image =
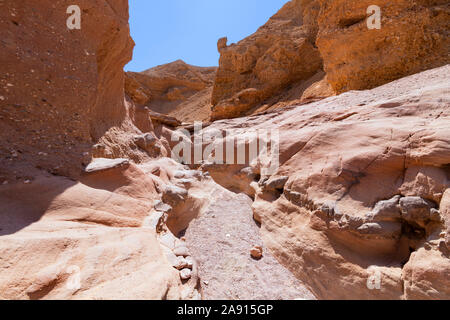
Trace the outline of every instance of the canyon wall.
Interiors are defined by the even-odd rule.
[[[81,0],[77,2],[81,10],[81,29],[69,30],[65,22],[70,15],[65,12],[72,2],[68,1],[31,0],[20,1],[8,0],[0,2],[0,63],[2,70],[0,80],[0,299],[175,299],[196,297],[195,283],[181,281],[179,272],[172,266],[158,241],[156,231],[143,225],[165,187],[170,181],[168,172],[175,170],[168,167],[158,169],[161,177],[154,175],[136,164],[168,153],[158,136],[147,108],[136,105],[124,95],[124,66],[131,58],[133,43],[129,33],[127,0]]]
[[[254,161],[241,165],[202,165],[216,181],[229,189],[247,194],[254,198],[253,207],[254,218],[261,224],[261,230],[265,244],[283,265],[287,266],[320,299],[448,299],[450,295],[449,193],[450,183],[450,96],[449,65],[410,76],[371,90],[347,93],[307,105],[286,108],[263,115],[218,121],[203,130],[204,137],[229,130],[223,143],[247,136],[247,143],[251,143],[251,131],[267,135],[268,130],[279,130],[279,167],[274,174],[263,175],[264,162]]]
[[[386,0],[374,2],[369,0],[358,1],[320,0],[321,10],[318,18],[319,32],[316,42],[324,61],[324,68],[327,74],[329,83],[339,93],[351,90],[360,90],[373,88],[408,75],[444,65],[450,62],[449,51],[450,46],[448,21],[450,20],[450,4],[445,0],[427,0],[411,1],[407,0],[393,1]],[[368,30],[367,25],[367,8],[374,4],[378,5],[381,9],[381,29]]]
[[[90,160],[92,153],[91,147],[107,135],[119,135],[125,131],[137,131],[131,121],[134,111],[125,103],[123,66],[131,59],[134,44],[129,34],[128,17],[128,2],[124,0],[78,1],[81,10],[81,30],[69,30],[65,24],[70,15],[66,13],[71,1],[46,1],[28,0],[24,1],[2,1],[0,17],[1,30],[0,51],[0,62],[2,66],[0,93],[1,98],[0,121],[0,154],[0,180],[26,180],[30,178],[21,173],[37,168],[61,175],[76,177]],[[122,141],[119,149],[131,154],[131,146]],[[118,153],[111,149],[110,154]]]
[[[218,47],[220,54],[219,68],[217,74],[212,95],[212,119],[218,119],[235,117],[247,113],[254,107],[270,97],[278,95],[289,86],[309,79],[322,70],[322,62],[319,52],[314,43],[317,31],[317,25],[316,20],[319,7],[315,1],[296,0],[288,3],[262,27],[254,34],[236,44],[227,45],[227,38],[219,40]]]
[[[182,121],[206,120],[210,118],[211,109],[210,98],[217,67],[198,67],[189,65],[179,59],[178,61],[152,68],[142,72],[127,72],[125,86],[126,92],[133,100],[137,104],[146,106],[153,111],[173,116]]]
[[[267,299],[271,297],[265,281],[275,269],[277,277],[295,283],[309,299],[449,299],[450,193],[449,66],[428,70],[370,90],[352,91],[324,99],[341,91],[369,88],[417,71],[448,63],[447,16],[449,7],[442,1],[397,2],[384,11],[385,29],[360,32],[364,28],[365,2],[293,0],[252,36],[228,47],[224,38],[217,43],[222,56],[213,89],[211,84],[215,69],[191,67],[180,61],[124,77],[123,66],[130,60],[133,43],[129,36],[127,0],[81,1],[81,30],[68,30],[66,25],[68,1],[9,0],[0,2],[0,62],[3,72],[0,76],[0,299],[200,299],[200,272],[211,280],[209,291],[239,281],[245,297],[258,297],[250,281],[255,278]],[[208,104],[204,99],[212,89],[213,120],[262,112],[256,116],[214,122],[201,133],[209,137],[229,130],[233,139],[250,130],[280,130],[280,166],[274,174],[264,176],[260,160],[242,165],[201,164],[193,169],[167,158],[175,142],[171,138],[180,121],[148,109],[166,106],[184,115]],[[237,270],[244,263],[252,273],[272,254],[292,273],[285,273],[274,258],[269,263],[277,268],[255,272],[251,278]],[[188,248],[189,244],[200,257],[214,257],[212,248],[225,248],[233,259],[196,262]],[[233,227],[227,214],[252,212],[256,225]],[[233,242],[238,236],[260,240],[253,234],[234,235],[235,230],[260,231],[264,243]],[[263,247],[263,260],[250,260],[249,251],[254,244]],[[415,34],[393,28],[404,20],[414,25]],[[292,279],[292,274],[308,286],[309,292]],[[282,298],[287,290],[272,282]],[[410,51],[401,54],[394,50],[395,44]],[[370,33],[377,34],[374,48]],[[219,268],[221,277],[211,272]]]
[[[448,34],[449,5],[447,0],[427,1],[380,1],[376,3],[381,9],[381,29],[369,29],[367,25],[367,9],[375,3],[369,1],[309,0],[294,0],[289,2],[261,28],[254,34],[237,43],[227,46],[225,38],[219,40],[218,47],[221,55],[212,97],[212,119],[230,118],[273,110],[278,108],[307,102],[347,91],[369,89],[418,72],[447,64],[450,60],[448,53],[450,45]]]

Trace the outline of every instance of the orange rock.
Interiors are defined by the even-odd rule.
[[[352,1],[342,0],[322,0],[320,14],[318,18],[319,30],[317,45],[324,60],[324,66],[328,80],[334,90],[340,93],[351,90],[369,89],[418,72],[448,64],[450,60],[448,53],[450,45],[450,39],[447,35],[450,16],[448,8],[448,1],[444,0],[433,1],[423,0],[416,1],[400,0],[394,2],[385,0],[375,3],[371,0]],[[369,30],[367,26],[367,8],[376,3],[381,9],[381,30]]]
[[[318,6],[316,1],[295,0],[288,3],[262,27],[254,34],[236,44],[226,45],[226,39],[219,39],[218,48],[221,55],[212,97],[213,108],[211,118],[215,120],[240,116],[245,114],[268,98],[279,95],[289,86],[303,82],[316,74],[322,67],[322,62],[319,52],[314,45],[315,35],[317,31],[317,25],[315,19],[318,13]],[[297,98],[301,98],[301,93]]]
[[[251,256],[255,259],[260,259],[263,255],[263,250],[261,246],[254,246],[250,251]]]

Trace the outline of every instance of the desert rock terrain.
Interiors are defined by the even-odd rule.
[[[132,57],[133,42],[129,32],[128,0],[78,0],[83,17],[81,30],[66,29],[68,1],[6,0],[0,2],[0,230],[0,299],[446,299],[450,299],[450,54],[448,35],[449,1],[379,1],[383,14],[381,30],[366,30],[367,1],[314,0],[291,0],[254,34],[236,44],[228,44],[226,38],[218,39],[219,67],[201,68],[178,61],[141,72],[123,72],[123,67]],[[200,152],[207,150],[211,136],[220,147],[246,137],[245,147],[250,149],[252,132],[278,132],[279,165],[271,172],[264,157],[247,158],[240,164],[220,164],[203,159],[192,164],[172,156],[181,140],[187,144],[185,160],[199,147],[194,143],[201,138]],[[203,122],[201,130],[194,132],[196,119]]]
[[[200,121],[209,119],[211,114],[211,107],[210,98],[216,72],[217,68],[197,67],[189,65],[180,60],[171,63],[153,68],[139,73],[131,72],[126,73],[125,89],[127,94],[131,97],[135,103],[148,106],[153,111],[173,116],[184,122],[192,122],[196,120]]]

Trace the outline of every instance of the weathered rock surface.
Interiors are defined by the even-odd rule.
[[[169,262],[157,237],[158,230],[164,222],[164,213],[152,226],[144,223],[154,209],[153,204],[159,200],[171,174],[170,158],[158,165],[158,176],[134,163],[166,155],[168,144],[159,136],[160,124],[153,125],[149,112],[125,97],[123,67],[130,59],[133,45],[128,29],[128,4],[126,0],[79,1],[82,17],[81,30],[67,30],[66,25],[68,2],[29,1],[2,1],[0,5],[1,46],[0,55],[2,74],[0,80],[0,182],[0,299],[176,299],[196,297],[194,285],[182,283],[179,273]],[[156,145],[160,151],[152,154]]]
[[[336,0],[320,0],[321,10],[318,18],[319,32],[316,42],[324,61],[324,67],[327,74],[327,78],[334,90],[340,93],[351,90],[357,90],[370,89],[409,75],[450,63],[449,49],[450,45],[448,22],[450,18],[450,9],[448,1],[444,0],[430,1],[426,0],[412,1],[407,0],[391,1],[383,0],[376,3],[369,0],[356,1]],[[368,29],[366,21],[368,7],[375,4],[381,8],[381,29]]]
[[[153,111],[175,117],[185,122],[192,122],[195,120],[204,120],[209,119],[211,110],[210,97],[216,71],[216,67],[198,67],[189,65],[179,59],[178,61],[156,67],[139,73],[133,72],[127,72],[125,84],[126,93],[138,104],[147,106]]]
[[[448,3],[439,0],[389,3],[381,29],[370,44],[366,32],[361,32],[364,2],[292,0],[254,35],[231,47],[222,38],[217,44],[222,56],[213,96],[215,119],[251,113],[264,112],[254,117],[206,123],[203,132],[207,135],[232,129],[238,137],[251,130],[280,130],[280,167],[271,175],[263,174],[265,163],[260,159],[237,165],[203,163],[190,168],[167,158],[175,142],[171,140],[172,130],[183,120],[206,118],[215,69],[191,67],[179,61],[124,78],[122,68],[132,55],[126,0],[78,1],[82,11],[82,31],[66,29],[66,3],[6,0],[0,3],[1,49],[0,106],[0,299],[202,299],[286,299],[290,298],[353,299],[448,299],[450,295],[450,112],[450,65],[417,74],[369,91],[350,92],[318,102],[308,103],[346,89],[370,87],[436,65],[448,63],[448,39],[445,25],[448,15]],[[347,49],[335,43],[336,55],[332,57],[329,48],[337,38],[346,41]],[[395,52],[395,45],[406,50],[404,55]],[[325,61],[325,75],[317,44]],[[345,8],[332,17],[332,9]],[[361,45],[373,51],[358,51]],[[400,20],[411,24],[398,27]],[[258,259],[251,259],[250,248]]]
[[[0,176],[13,180],[23,180],[36,167],[61,175],[76,177],[82,172],[82,166],[90,162],[91,146],[105,136],[115,140],[115,146],[105,144],[105,151],[117,156],[133,153],[130,143],[124,138],[132,131],[138,132],[129,114],[134,112],[132,106],[124,104],[124,84],[123,67],[131,58],[133,42],[129,35],[128,16],[128,2],[124,0],[84,0],[77,2],[82,11],[82,30],[69,30],[66,25],[68,3],[49,1],[19,1],[7,0],[0,3],[0,27],[1,31],[0,56],[2,71],[0,82],[0,128]],[[144,159],[146,155],[135,153],[134,159]],[[12,157],[14,150],[18,157]],[[116,150],[122,150],[121,155]]]
[[[369,91],[350,92],[307,105],[295,107],[254,117],[217,121],[204,130],[205,134],[213,130],[222,132],[228,128],[254,130],[280,129],[280,167],[272,177],[262,178],[256,191],[253,207],[255,219],[261,222],[264,244],[320,299],[394,299],[411,298],[448,299],[450,295],[447,284],[450,262],[448,252],[448,192],[450,185],[450,147],[449,114],[450,96],[449,77],[450,65],[407,77]],[[222,184],[226,176],[236,171],[228,166],[216,181]],[[367,284],[378,276],[382,284],[379,289]],[[258,173],[261,169],[257,163],[250,163],[251,172]],[[248,185],[240,190],[246,192]],[[212,177],[217,178],[213,170]]]
[[[444,0],[430,1],[426,0],[416,1],[401,0],[394,3],[388,0],[375,3],[381,10],[381,29],[369,29],[367,23],[368,16],[367,9],[374,4],[371,0],[357,1],[332,0],[294,0],[289,2],[263,26],[254,34],[235,44],[227,45],[227,38],[221,38],[218,43],[218,49],[221,55],[212,97],[212,120],[223,119],[264,112],[328,97],[338,93],[354,90],[370,89],[418,72],[444,65],[450,63],[449,50],[448,23],[450,11],[448,1]]]
[[[158,194],[155,188],[156,180],[134,165],[120,171],[111,170],[92,173],[79,182],[60,177],[40,176],[29,185],[19,184],[0,188],[0,253],[0,299],[179,299],[183,289],[178,273],[166,260],[158,243],[155,231],[140,227]]]
[[[309,79],[322,69],[322,61],[318,50],[314,45],[317,28],[316,19],[319,7],[316,1],[295,0],[287,4],[263,26],[254,34],[238,43],[227,46],[225,38],[219,40],[218,46],[221,56],[212,94],[212,120],[236,117],[247,113],[265,100],[279,94],[290,86]],[[301,98],[301,92],[297,99]]]

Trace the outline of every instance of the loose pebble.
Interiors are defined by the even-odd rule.
[[[186,267],[190,269],[194,268],[193,267],[193,260],[191,256],[187,256],[184,260],[186,263]]]
[[[254,246],[250,251],[251,256],[255,259],[259,259],[261,258],[263,254],[263,250],[261,246]]]
[[[180,277],[182,280],[186,280],[190,279],[192,275],[192,271],[189,269],[184,269],[180,271]]]
[[[188,268],[188,263],[185,258],[184,258],[180,256],[178,257],[177,258],[176,263],[172,266],[175,268],[179,270],[181,270],[187,268]]]

